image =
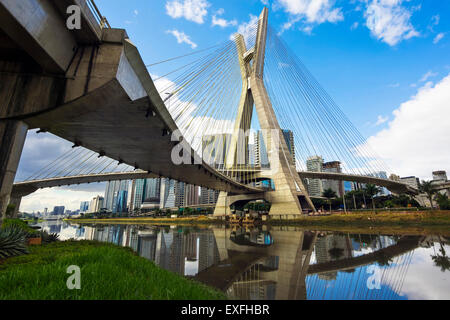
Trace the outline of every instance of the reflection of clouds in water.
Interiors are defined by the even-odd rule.
[[[184,275],[189,276],[193,276],[197,274],[198,272],[198,260],[196,261],[189,261],[185,260],[185,268]]]
[[[411,300],[427,300],[450,299],[450,272],[441,272],[439,267],[435,266],[431,258],[434,253],[433,248],[419,248],[414,251],[413,257],[404,281],[403,285],[399,294],[406,297]],[[445,250],[449,253],[450,249],[449,246],[445,246]],[[395,270],[402,267],[398,266],[392,269]]]

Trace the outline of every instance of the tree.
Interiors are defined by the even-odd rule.
[[[364,190],[365,192],[366,193],[371,197],[373,210],[375,211],[375,205],[374,198],[379,192],[380,194],[381,189],[375,185],[371,184],[367,184]]]
[[[437,193],[435,197],[435,199],[439,206],[440,210],[450,210],[450,201],[447,195],[445,194]]]
[[[436,254],[437,255],[432,255],[431,257],[434,262],[436,266],[440,267],[442,272],[445,272],[450,270],[450,261],[449,257],[446,256],[446,252],[442,243],[440,241],[440,247],[439,251],[441,254],[442,255]]]
[[[427,194],[428,197],[430,201],[431,207],[431,208],[435,207],[433,205],[433,195],[437,192],[434,189],[431,181],[422,181],[419,187],[419,190],[423,193]]]
[[[337,193],[330,188],[324,190],[322,196],[328,199],[330,214],[331,212],[331,199],[335,198]]]

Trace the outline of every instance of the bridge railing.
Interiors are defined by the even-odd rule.
[[[87,3],[89,7],[93,13],[99,24],[102,29],[105,28],[111,28],[111,27],[106,17],[102,15],[96,4],[94,0],[87,0]]]

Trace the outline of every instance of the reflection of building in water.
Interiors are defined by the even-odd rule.
[[[60,233],[61,231],[61,227],[62,225],[58,223],[59,224],[52,224],[48,225],[49,229],[49,233]]]
[[[169,265],[168,270],[179,274],[184,275],[184,271],[185,267],[184,265],[185,261],[183,250],[183,234],[181,233],[173,233],[173,237],[172,246],[170,252]]]
[[[323,263],[331,261],[343,259],[352,257],[352,243],[348,236],[340,235],[336,235],[332,234],[321,237],[317,239],[314,249],[317,263]],[[319,275],[319,278],[326,280],[336,279],[337,272],[330,272],[328,273],[323,273]]]
[[[157,241],[157,236],[154,234],[152,230],[147,230],[143,231],[139,231],[138,234],[139,239],[138,246],[138,251],[139,255],[149,260],[153,261],[155,260]]]
[[[190,233],[186,235],[185,234],[184,243],[184,253],[187,260],[188,261],[196,261],[197,259],[197,243],[198,235],[195,233]]]
[[[76,229],[75,235],[77,239],[83,237],[85,233],[85,227],[80,227]]]
[[[220,260],[219,254],[215,238],[214,233],[210,231],[200,233],[199,238],[199,272],[219,262]]]

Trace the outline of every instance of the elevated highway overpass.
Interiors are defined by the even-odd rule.
[[[171,142],[171,136],[178,128],[164,104],[137,49],[129,39],[125,30],[104,28],[88,5],[94,2],[86,0],[0,0],[0,84],[0,99],[4,106],[0,111],[0,212],[5,212],[8,203],[26,135],[28,129],[39,128],[44,132],[50,132],[79,146],[83,146],[100,154],[154,174],[235,194],[252,193],[259,190],[240,183],[216,171],[197,156],[190,146],[183,142],[184,152],[191,150],[188,164],[175,165],[172,160],[173,146],[179,142]],[[81,29],[69,30],[66,25],[66,7],[74,4],[81,8]]]

